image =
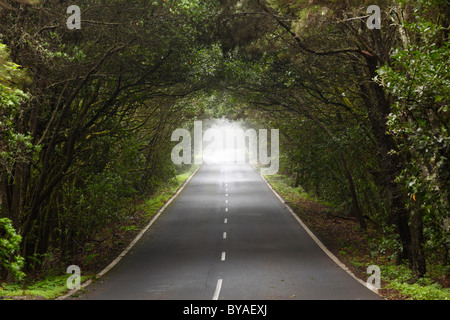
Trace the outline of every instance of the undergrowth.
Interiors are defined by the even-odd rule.
[[[379,266],[381,271],[382,287],[379,292],[387,299],[431,300],[450,300],[450,288],[446,288],[441,285],[437,278],[449,272],[445,270],[435,270],[436,266],[431,265],[427,268],[430,270],[424,277],[417,280],[413,275],[407,265],[394,263],[390,251],[385,249],[385,257],[382,250],[377,250],[376,257],[367,254],[360,250],[354,245],[348,243],[347,239],[338,237],[339,233],[334,232],[333,246],[336,246],[335,253],[343,260],[347,261],[350,266],[360,271],[362,275],[367,275],[366,268],[370,265],[374,264]],[[309,195],[300,187],[293,187],[292,183],[289,178],[279,174],[265,177],[270,184],[293,208],[300,217],[306,214],[305,210],[309,209],[300,205],[306,201],[315,202],[321,206],[328,205],[322,201]],[[322,235],[329,232],[326,225],[321,225],[320,231]],[[314,215],[309,212],[308,217],[304,222],[308,225]],[[329,206],[328,211],[331,212],[337,208]],[[366,241],[376,241],[365,237]],[[345,234],[347,230],[342,230],[341,234]],[[379,241],[375,244],[379,247],[381,242]],[[344,229],[348,225],[342,224]],[[336,224],[332,225],[335,229]]]
[[[71,274],[47,275],[42,274],[40,278],[32,279],[25,279],[21,281],[9,282],[4,282],[0,283],[0,300],[17,299],[35,299],[52,300],[68,292],[67,281]],[[143,219],[139,225],[145,225],[176,192],[197,167],[192,168],[176,176],[173,180],[168,182],[162,186],[149,198],[144,201],[133,209],[136,213],[141,212],[145,213]],[[123,220],[120,221],[121,225],[116,228],[126,233],[130,233],[134,234],[139,232],[140,227],[136,225],[132,218],[129,224],[124,224]],[[95,259],[109,259],[112,257],[102,257],[102,252],[90,253],[85,257],[84,261],[88,264]],[[81,282],[96,275],[89,272],[84,273],[82,269]],[[53,271],[48,271],[49,274],[54,273]]]

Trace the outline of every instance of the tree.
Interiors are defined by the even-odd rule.
[[[278,0],[274,1],[245,1],[236,5],[226,2],[225,16],[222,20],[229,34],[236,34],[235,41],[226,43],[225,52],[242,60],[248,69],[255,71],[255,75],[249,72],[238,78],[239,84],[232,78],[233,89],[263,110],[270,112],[280,107],[297,116],[308,118],[326,133],[325,137],[338,146],[355,141],[355,136],[348,136],[343,140],[339,130],[353,122],[365,136],[364,145],[371,167],[362,168],[359,164],[349,170],[345,163],[346,159],[342,152],[339,158],[344,160],[340,169],[346,173],[349,189],[353,198],[354,212],[358,211],[358,192],[354,185],[351,171],[364,173],[360,175],[362,180],[369,180],[381,203],[377,209],[388,213],[387,218],[381,212],[376,220],[387,226],[393,225],[402,247],[398,260],[408,259],[417,276],[422,276],[425,272],[422,232],[422,226],[415,213],[408,206],[408,195],[397,180],[409,165],[410,155],[389,132],[388,118],[395,100],[389,91],[374,80],[378,69],[394,62],[391,52],[405,41],[405,26],[413,17],[412,12],[425,4],[406,1],[381,1],[377,3],[382,9],[381,29],[369,29],[366,23],[367,13],[359,1],[300,1],[292,2]],[[268,20],[264,28],[258,27],[262,19]],[[247,21],[247,27],[241,28],[243,21]],[[428,12],[429,16],[436,17],[436,13]],[[256,60],[263,62],[258,67]],[[446,16],[442,21],[449,21]],[[368,216],[364,212],[360,216]]]
[[[9,164],[9,174],[3,172],[0,186],[2,214],[10,217],[23,239],[22,254],[26,257],[45,254],[52,246],[59,245],[70,255],[78,245],[115,215],[121,203],[111,198],[112,193],[122,200],[137,192],[151,192],[161,180],[167,180],[174,172],[173,167],[166,164],[169,132],[192,114],[179,100],[205,87],[210,76],[210,66],[203,68],[205,45],[211,41],[199,26],[205,27],[211,2],[189,1],[165,3],[117,0],[100,3],[86,0],[78,3],[83,12],[81,30],[69,30],[66,25],[66,5],[57,0],[33,6],[10,2],[11,9],[1,16],[0,39],[10,47],[12,60],[28,69],[31,80],[24,90],[32,99],[20,103],[23,113],[14,117],[10,123],[15,132],[29,139],[30,146],[38,145],[40,149],[26,162],[13,159]],[[86,192],[83,197],[76,198],[80,190]]]
[[[392,57],[392,63],[379,69],[378,80],[385,90],[395,97],[388,121],[389,131],[396,140],[401,152],[408,155],[408,163],[397,177],[397,181],[405,189],[409,196],[407,205],[411,213],[411,226],[416,229],[411,240],[421,246],[427,243],[427,251],[445,250],[446,235],[443,227],[450,211],[449,202],[449,163],[448,106],[450,94],[449,89],[448,64],[450,51],[444,27],[426,18],[426,11],[433,10],[439,12],[440,1],[428,3],[419,0],[422,10],[415,13],[415,21],[403,25],[405,33],[403,48],[399,48]],[[413,269],[420,275],[425,273],[425,264],[423,252],[414,253],[419,257]],[[426,239],[425,243],[423,229],[425,224]]]

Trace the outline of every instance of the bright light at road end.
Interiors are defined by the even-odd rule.
[[[217,124],[212,125],[204,134],[203,139],[203,161],[207,163],[214,163],[218,164],[223,163],[245,163],[245,160],[248,156],[248,151],[245,146],[245,140],[244,131],[238,123],[233,123],[221,121]]]
[[[203,160],[207,163],[214,163],[218,164],[225,163],[230,163],[235,161],[235,155],[238,151],[234,149],[226,149],[224,150],[210,150],[206,151],[203,155]]]
[[[171,158],[174,164],[178,165],[183,164],[191,164],[193,159],[195,164],[207,163],[225,163],[261,165],[261,173],[267,175],[272,175],[277,173],[279,166],[279,134],[278,129],[260,129],[256,130],[252,128],[244,129],[242,125],[238,122],[230,122],[226,120],[214,120],[203,123],[203,121],[194,121],[194,138],[191,137],[191,132],[184,128],[176,129],[172,134],[171,141],[178,141],[178,144],[173,147],[171,154]]]

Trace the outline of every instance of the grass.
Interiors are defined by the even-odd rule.
[[[273,175],[265,176],[266,179],[275,190],[287,201],[291,203],[298,202],[299,198],[303,201],[311,201],[319,205],[330,207],[332,207],[332,204],[316,197],[304,191],[304,190],[301,186],[293,187],[293,184],[291,180],[284,175],[278,174]]]
[[[450,288],[443,288],[439,284],[435,283],[427,285],[423,285],[418,283],[411,284],[400,282],[396,280],[392,280],[389,284],[388,288],[392,288],[399,291],[402,295],[406,296],[406,299],[415,300],[450,300]]]
[[[5,300],[12,299],[17,299],[19,296],[23,299],[42,299],[49,300],[54,299],[64,294],[67,290],[67,280],[70,275],[62,275],[56,276],[48,277],[42,280],[30,284],[25,287],[21,284],[17,283],[12,283],[8,284],[4,283],[0,285],[0,297]],[[86,276],[81,276],[81,282],[87,280]]]
[[[311,196],[305,192],[300,186],[294,188],[291,183],[287,181],[285,177],[279,174],[273,175],[265,176],[266,180],[270,183],[275,190],[279,193],[288,201],[292,201],[298,199],[298,197],[311,199]]]
[[[177,191],[182,185],[190,176],[197,168],[197,166],[192,166],[189,170],[176,176],[176,180],[171,183],[169,183],[154,194],[151,198],[147,199],[144,203],[140,205],[139,209],[144,211],[148,220],[150,220],[160,209]]]
[[[406,265],[393,263],[391,257],[379,255],[372,257],[368,249],[368,238],[358,230],[357,223],[350,220],[340,220],[339,215],[333,212],[335,210],[332,206],[309,195],[300,187],[294,188],[288,178],[282,175],[274,175],[265,177],[271,185],[290,205],[314,233],[322,239],[327,247],[345,264],[364,281],[369,277],[366,272],[368,265],[379,265],[381,272],[382,287],[379,292],[385,299],[422,300],[450,300],[450,288],[445,288],[440,284],[429,274],[419,280],[415,279],[410,269]]]
[[[406,265],[387,264],[380,265],[381,273],[386,283],[385,287],[387,290],[392,289],[396,290],[404,299],[413,300],[450,300],[450,288],[444,288],[438,283],[437,283],[428,275],[416,281],[411,271]]]
[[[10,283],[0,283],[0,300],[17,299],[29,300],[34,299],[52,300],[64,294],[68,291],[67,284],[67,280],[70,276],[68,273],[63,275],[49,276],[36,281],[25,281],[21,283],[16,282]],[[126,239],[121,241],[130,241],[143,225],[145,225],[176,192],[197,167],[193,166],[191,169],[176,176],[174,180],[161,187],[152,197],[144,201],[136,208],[136,212],[144,212],[139,221],[132,220],[127,224],[123,224],[117,227]],[[85,256],[86,265],[95,260],[104,260],[108,263],[116,257],[112,255],[104,256],[106,251],[101,248],[97,247],[96,252],[91,252]],[[86,281],[97,273],[91,273],[82,271],[81,282]]]

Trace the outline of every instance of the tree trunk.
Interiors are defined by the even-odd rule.
[[[342,169],[347,180],[348,185],[352,200],[353,210],[353,215],[359,220],[360,226],[362,230],[366,230],[367,226],[364,217],[360,208],[356,190],[354,184],[350,171],[347,166],[346,161],[344,155],[342,151],[338,150],[339,158]],[[336,141],[336,137],[331,131],[312,111],[309,107],[305,105],[300,103],[300,107],[305,114],[318,126],[334,141]]]
[[[423,232],[423,227],[420,216],[411,217],[406,207],[406,196],[399,185],[395,182],[395,178],[401,173],[403,166],[403,162],[400,156],[390,152],[397,150],[396,144],[392,136],[387,133],[387,118],[390,112],[390,106],[391,102],[386,98],[383,88],[373,81],[366,81],[375,77],[377,68],[377,58],[369,55],[365,55],[366,65],[368,74],[360,69],[356,68],[355,69],[361,78],[361,96],[365,104],[371,128],[378,149],[377,156],[380,170],[377,183],[386,190],[389,199],[390,219],[396,226],[399,234],[403,249],[398,259],[408,259],[414,271],[423,275],[423,267],[422,257],[424,256],[422,244],[423,238],[421,235]],[[410,217],[412,225],[409,225]]]
[[[426,272],[426,263],[424,254],[423,249],[423,225],[421,213],[419,209],[415,208],[411,214],[411,236],[412,250],[411,255],[412,253],[411,269],[415,277],[419,278],[424,276]]]
[[[367,227],[365,220],[360,207],[356,191],[352,177],[350,172],[347,167],[345,159],[341,151],[339,154],[341,165],[347,180],[352,199],[353,209],[353,215],[358,219],[360,226],[361,229],[365,231]]]

